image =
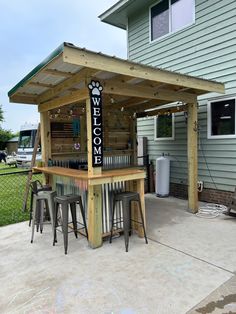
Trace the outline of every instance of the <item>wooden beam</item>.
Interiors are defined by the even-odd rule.
[[[197,89],[203,90],[207,92],[213,92],[224,93],[224,84],[219,83],[201,79],[182,74],[172,72],[132,62],[96,53],[75,47],[71,47],[65,46],[63,53],[63,61],[67,63],[93,68],[99,70],[103,70],[115,73],[120,74],[131,76],[137,78],[142,78],[146,80],[150,80],[163,83]]]
[[[41,145],[42,157],[42,161],[46,163],[45,164],[46,166],[48,163],[49,158],[51,158],[51,138],[50,119],[47,111],[42,113],[40,113],[40,117],[41,133]]]
[[[198,210],[198,191],[197,187],[198,175],[198,150],[197,146],[198,132],[197,106],[197,103],[188,104],[188,113],[187,136],[187,141],[188,145],[187,149],[188,153],[188,208],[192,213],[196,213]]]
[[[151,100],[151,101],[146,102],[137,106],[130,108],[134,111],[133,112],[139,113],[137,112],[144,112],[144,110],[155,109],[156,109],[160,106],[165,105],[169,102],[165,101],[155,100],[156,101]]]
[[[61,107],[65,105],[71,104],[82,101],[85,101],[88,96],[88,92],[87,88],[85,88],[74,92],[72,92],[68,95],[63,96],[56,98],[53,100],[43,103],[38,106],[38,111],[40,112],[44,112],[53,109]]]
[[[173,113],[186,111],[188,110],[188,106],[186,105],[180,105],[182,106],[178,106],[165,108],[158,109],[144,112],[140,112],[136,114],[137,119],[138,118],[154,116],[160,115],[164,115]]]
[[[149,87],[137,86],[119,82],[119,81],[110,80],[108,81],[102,81],[101,84],[102,84],[104,88],[103,93],[111,93],[114,95],[120,95],[132,97],[138,97],[146,99],[155,99],[164,100],[168,102],[179,101],[187,102],[192,102],[195,100],[196,96],[191,94],[185,93],[178,93],[173,91],[163,90],[157,90],[154,88]]]
[[[96,72],[97,71],[90,69],[84,68],[69,78],[58,84],[51,90],[47,91],[41,95],[39,96],[38,101],[40,103],[42,103],[56,96],[66,90],[72,87],[73,85],[78,84],[82,81],[86,82],[85,81],[87,78],[88,77],[95,74]]]
[[[29,94],[23,93],[22,94],[18,93],[16,94],[15,94],[9,98],[10,102],[18,103],[31,104],[37,104],[37,95],[33,94]]]

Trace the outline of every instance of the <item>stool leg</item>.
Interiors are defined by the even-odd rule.
[[[130,202],[126,200],[124,200],[122,201],[123,205],[123,214],[124,232],[125,244],[126,252],[128,252],[129,239],[130,223]]]
[[[33,191],[31,191],[30,204],[30,214],[29,225],[30,228],[31,224],[31,223],[33,211],[33,201],[34,195]]]
[[[35,198],[33,198],[32,207],[32,220],[31,225],[32,229],[31,238],[31,243],[33,243],[34,235],[35,224],[36,216],[36,210],[37,202]]]
[[[44,212],[44,204],[45,200],[40,200],[39,203],[39,210],[40,220],[39,218],[40,224],[40,232],[41,234],[43,230],[43,226]]]
[[[116,202],[114,198],[113,202],[112,217],[111,223],[110,236],[110,241],[108,242],[112,243],[113,230],[114,222],[114,218],[115,210]]]
[[[40,200],[36,200],[36,229],[37,233],[39,231],[40,221]]]
[[[54,232],[54,226],[55,222],[54,213],[54,196],[56,195],[51,194],[49,197],[48,203],[49,211],[50,218],[52,227],[52,231]]]
[[[146,244],[148,244],[147,235],[146,237],[146,232],[145,228],[143,215],[142,208],[141,204],[140,197],[139,198],[138,203],[140,214],[141,219],[144,233],[145,240]]]
[[[70,206],[71,213],[73,226],[74,232],[76,238],[78,237],[77,230],[77,224],[76,209],[76,203],[71,203]]]
[[[65,254],[67,254],[68,242],[68,208],[66,204],[62,204],[62,227],[64,240],[64,244]]]
[[[88,239],[88,234],[86,222],[84,207],[83,206],[82,201],[80,198],[79,204],[82,217],[84,226],[85,227],[85,231],[87,239]]]
[[[57,227],[58,211],[59,205],[60,204],[56,203],[54,209],[54,222],[53,227],[54,231],[53,229],[54,233],[53,242],[53,247],[57,241],[57,236],[56,231]]]
[[[50,221],[51,218],[50,214],[49,205],[48,197],[46,202],[45,200],[45,210],[46,208],[45,213],[45,219],[49,221]]]

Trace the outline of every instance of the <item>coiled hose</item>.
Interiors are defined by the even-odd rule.
[[[197,213],[196,212],[196,216],[200,218],[204,218],[208,219],[215,218],[220,215],[228,211],[228,210],[227,206],[218,204],[208,203],[206,205],[199,207],[199,209]]]

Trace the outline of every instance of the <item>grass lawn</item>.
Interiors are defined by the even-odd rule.
[[[29,212],[23,212],[22,209],[28,173],[27,169],[21,169],[13,167],[8,167],[10,166],[3,164],[5,163],[0,163],[0,226],[2,226],[27,220],[29,219]],[[33,180],[39,179],[40,181],[42,178],[42,174],[33,174]],[[28,204],[27,208],[29,209],[29,201],[30,197],[28,197]]]

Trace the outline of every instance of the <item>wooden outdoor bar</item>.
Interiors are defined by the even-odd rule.
[[[45,60],[34,69],[9,92],[10,101],[28,104],[36,104],[40,113],[41,139],[43,162],[43,166],[34,168],[45,174],[45,178],[59,194],[72,193],[77,193],[81,195],[87,212],[89,243],[91,247],[95,248],[101,246],[103,236],[108,235],[110,228],[110,215],[112,204],[112,197],[115,192],[123,190],[136,191],[140,194],[143,211],[145,218],[144,186],[145,170],[138,166],[137,157],[137,118],[162,114],[166,114],[166,110],[157,108],[165,104],[173,103],[173,106],[168,108],[168,113],[183,111],[188,111],[188,182],[189,208],[192,212],[196,212],[198,208],[197,181],[197,135],[198,131],[197,112],[197,96],[210,92],[223,93],[225,88],[223,84],[179,74],[96,53],[76,47],[68,43],[64,43]],[[142,236],[141,228],[134,224],[134,228]]]

